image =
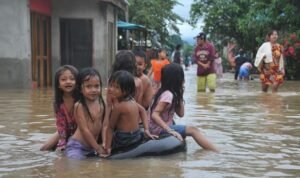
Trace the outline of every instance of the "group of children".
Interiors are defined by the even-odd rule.
[[[184,114],[184,102],[183,98],[184,88],[184,73],[182,67],[177,64],[165,62],[166,55],[164,50],[160,51],[159,59],[153,63],[149,73],[150,76],[153,71],[156,84],[154,92],[149,77],[143,73],[146,67],[145,54],[141,50],[131,51],[124,51],[119,51],[116,56],[108,82],[106,101],[102,98],[102,88],[103,86],[99,72],[95,69],[91,68],[86,68],[78,72],[73,66],[67,65],[60,67],[55,74],[55,95],[54,108],[56,120],[57,131],[41,148],[41,150],[49,150],[54,147],[60,150],[64,150],[65,155],[70,158],[83,159],[93,156],[99,156],[106,157],[110,155],[112,150],[125,148],[140,143],[146,136],[150,139],[157,139],[159,135],[167,133],[174,136],[182,141],[185,136],[192,136],[197,143],[205,149],[217,151],[216,147],[208,141],[196,127],[180,125],[174,125],[173,118],[175,113],[182,118]],[[158,71],[156,65],[161,67]],[[143,132],[140,128],[142,124]]]

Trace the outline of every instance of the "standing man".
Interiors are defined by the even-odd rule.
[[[210,43],[206,41],[206,34],[202,32],[196,36],[197,40],[197,44],[194,50],[195,63],[198,65],[197,70],[197,91],[200,92],[204,92],[206,91],[206,87],[207,85],[210,91],[211,92],[215,92],[216,86],[216,78],[215,69],[213,65],[213,62],[216,57],[215,56],[215,50],[214,46]]]

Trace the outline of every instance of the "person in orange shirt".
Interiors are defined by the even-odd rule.
[[[164,49],[159,49],[158,52],[158,58],[156,59],[152,59],[151,62],[151,68],[150,68],[148,73],[148,77],[151,78],[152,73],[153,75],[153,87],[155,92],[160,88],[161,74],[161,70],[165,65],[170,64],[169,60],[167,59],[166,50]]]

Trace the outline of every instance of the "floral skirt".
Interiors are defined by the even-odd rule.
[[[283,83],[283,74],[280,72],[279,67],[278,65],[273,65],[272,67],[271,65],[269,69],[264,69],[260,75],[260,79],[262,83],[266,85],[281,84]]]

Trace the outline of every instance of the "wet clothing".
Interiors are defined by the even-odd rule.
[[[86,146],[82,144],[82,143],[75,139],[71,138],[68,141],[65,151],[65,155],[69,158],[76,159],[81,159],[79,160],[85,159],[91,157],[95,157],[96,155],[96,153],[94,149]]]
[[[164,111],[162,112],[161,117],[164,122],[172,129],[179,133],[183,137],[187,136],[186,135],[186,126],[182,125],[175,125],[173,119],[175,112],[175,108],[171,108],[172,101],[173,99],[173,94],[168,90],[162,93],[157,102],[157,103],[162,102],[166,102],[167,104],[167,105]],[[151,117],[151,112],[148,112],[149,127],[150,133],[156,135],[160,135],[167,134],[166,130],[162,129],[159,125],[158,126],[155,122]],[[157,104],[153,107],[155,108]]]
[[[283,82],[283,75],[284,74],[280,73],[279,66],[280,65],[276,64],[271,63],[269,66],[269,68],[267,69],[262,70],[261,75],[260,73],[260,78],[261,82],[267,85],[278,84],[282,84]],[[269,73],[266,73],[267,72]]]
[[[243,64],[246,62],[250,62],[250,59],[243,53],[241,53],[235,57],[235,72],[234,79],[237,80],[238,78],[239,73],[240,69],[240,68],[242,65]]]
[[[278,44],[273,45],[269,42],[265,42],[258,50],[257,55],[256,53],[255,66],[259,68],[260,74],[260,78],[261,82],[267,85],[278,84],[284,83],[283,82],[284,65],[282,51],[282,46]]]
[[[170,125],[169,127],[180,134],[181,136],[185,138],[186,136],[186,126],[184,125]],[[164,129],[160,134],[168,134]]]
[[[195,61],[198,66],[197,69],[197,91],[205,91],[206,87],[207,84],[210,89],[211,90],[215,90],[216,86],[216,73],[214,64],[215,54],[215,49],[213,45],[207,42],[201,46],[199,45],[196,46],[194,52]],[[209,67],[208,68],[204,68],[203,66],[198,64],[199,61],[205,64],[210,63]]]
[[[143,137],[143,131],[142,133],[140,129],[137,129],[137,130],[130,132],[115,131],[113,134],[112,147],[114,149],[121,148],[125,148],[132,145],[136,144],[142,141]]]
[[[209,43],[206,43],[202,46],[197,45],[195,48],[194,53],[195,61],[198,66],[197,69],[197,76],[207,76],[208,74],[215,73],[215,69],[213,63],[214,59],[216,58],[215,55],[215,50],[213,45]],[[202,66],[197,63],[197,61],[200,61],[202,63],[207,64],[209,61],[211,65],[210,66],[208,69],[204,69]]]
[[[57,145],[59,147],[65,146],[69,138],[75,133],[77,126],[73,113],[74,112],[68,112],[67,108],[64,103],[62,103],[56,113],[56,125],[58,133],[60,137],[60,139]]]
[[[210,74],[206,76],[198,76],[197,79],[197,92],[204,92],[206,91],[206,87],[207,85],[210,90],[215,90],[216,88],[216,74],[212,73],[213,74]]]
[[[248,78],[250,75],[250,71],[252,68],[252,64],[248,62],[246,62],[240,67],[239,72],[239,77],[240,79],[244,78]]]
[[[164,122],[168,125],[173,125],[173,119],[175,111],[175,108],[172,108],[171,107],[172,102],[173,98],[173,94],[168,90],[162,93],[157,102],[157,103],[162,102],[164,102],[168,104],[163,112],[162,111],[161,117]],[[155,135],[159,135],[161,132],[162,134],[163,129],[158,125],[156,123],[151,117],[152,112],[148,112],[148,116],[149,126],[150,133],[154,134]],[[157,105],[157,104],[153,107],[154,110]],[[169,109],[171,108],[171,110]],[[151,107],[150,108],[151,110]]]

